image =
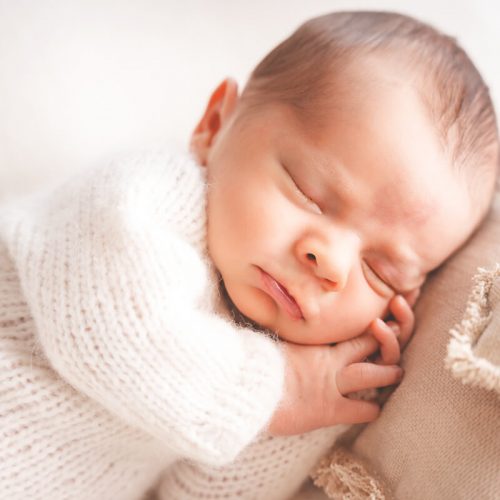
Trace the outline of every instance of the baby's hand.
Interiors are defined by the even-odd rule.
[[[393,319],[386,321],[379,319],[375,319],[370,325],[368,330],[377,340],[380,344],[380,352],[375,361],[377,363],[387,365],[395,364],[399,363],[401,351],[406,345],[410,339],[413,332],[415,320],[412,308],[418,297],[419,288],[406,296],[397,295],[389,302],[389,310]]]
[[[376,352],[380,346],[375,336],[368,332],[360,336],[333,346],[305,346],[284,342],[283,347],[286,360],[286,368],[284,398],[272,418],[268,430],[272,435],[288,435],[297,434],[341,423],[347,424],[368,422],[376,419],[379,413],[379,406],[376,402],[351,399],[346,396],[357,391],[382,387],[395,384],[401,380],[402,370],[396,365],[385,365],[366,362],[366,358]]]
[[[389,304],[389,311],[393,319],[387,321],[375,320],[364,334],[356,338],[339,343],[334,346],[307,346],[283,343],[287,364],[285,384],[285,393],[282,403],[272,417],[269,427],[269,433],[276,435],[287,435],[305,432],[318,428],[342,423],[347,424],[368,422],[376,419],[380,411],[379,403],[345,397],[350,394],[369,389],[375,389],[399,383],[404,372],[398,365],[401,351],[412,336],[415,321],[412,307],[419,296],[419,288],[404,296],[395,296]],[[366,361],[374,355],[378,357],[374,363]]]

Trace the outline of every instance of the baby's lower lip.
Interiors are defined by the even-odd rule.
[[[293,320],[298,320],[303,319],[302,311],[293,297],[288,292],[285,287],[278,282],[270,275],[261,269],[261,280],[265,290],[288,314]]]

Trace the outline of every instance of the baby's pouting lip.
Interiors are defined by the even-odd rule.
[[[290,294],[284,285],[279,282],[272,276],[260,268],[261,280],[265,292],[273,298],[278,305],[295,321],[304,319],[301,309],[296,300]]]

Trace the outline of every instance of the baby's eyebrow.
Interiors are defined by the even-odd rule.
[[[422,225],[431,217],[434,211],[435,203],[427,203],[413,206],[401,205],[401,212],[395,216],[389,211],[384,212],[384,211],[379,212],[379,215],[386,224],[394,224],[398,222],[405,222],[412,225]]]
[[[387,225],[391,225],[399,223],[404,223],[414,225],[420,225],[425,223],[432,215],[435,211],[437,204],[435,200],[431,199],[427,199],[401,200],[397,191],[393,186],[388,184],[377,192],[374,197],[372,207],[373,212],[380,222]]]
[[[312,161],[311,168],[316,170],[319,176],[318,178],[327,186],[328,192],[331,196],[331,201],[326,199],[326,204],[329,211],[334,212],[338,212],[339,208],[347,209],[350,208],[352,203],[349,199],[349,193],[353,193],[353,188],[341,174],[341,169],[335,167],[338,161],[333,162],[332,162],[331,158],[328,162],[320,161],[316,163]]]

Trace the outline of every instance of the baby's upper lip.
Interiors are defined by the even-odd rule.
[[[307,280],[300,280],[297,279],[293,280],[289,280],[297,284],[288,287],[286,282],[281,282],[289,294],[293,297],[301,311],[304,320],[311,322],[318,318],[320,308],[317,295],[314,292],[314,285]]]
[[[310,320],[315,316],[317,311],[316,302],[311,301],[304,298],[304,292],[302,289],[299,293],[300,288],[298,285],[295,289],[287,287],[285,283],[285,285],[283,285],[289,294],[293,297],[297,304],[305,321]]]

